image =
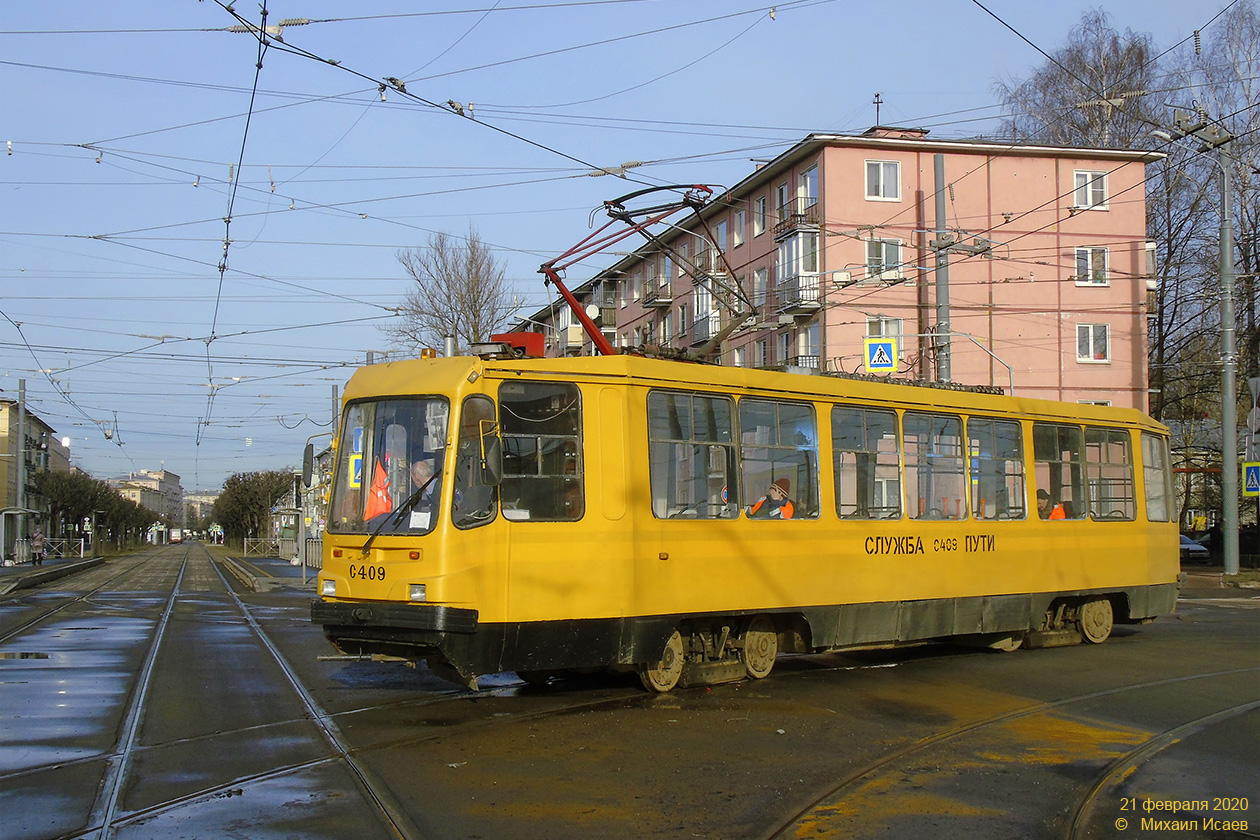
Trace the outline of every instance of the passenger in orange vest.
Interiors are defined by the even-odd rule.
[[[788,497],[790,489],[790,482],[788,478],[782,477],[773,482],[768,489],[766,496],[755,504],[749,509],[749,516],[753,518],[774,518],[791,519],[794,514],[794,504]]]
[[[1066,512],[1061,504],[1053,503],[1049,493],[1043,489],[1037,490],[1038,509],[1041,519],[1046,520],[1059,520],[1066,519]]]

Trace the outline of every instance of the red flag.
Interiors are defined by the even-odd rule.
[[[381,463],[377,460],[375,468],[374,476],[366,506],[364,517],[369,520],[379,515],[391,512],[393,507],[390,492],[390,483]]]

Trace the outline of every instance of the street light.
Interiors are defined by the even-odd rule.
[[[1222,492],[1224,552],[1224,572],[1228,575],[1237,575],[1239,571],[1238,511],[1239,503],[1237,441],[1236,371],[1237,363],[1233,298],[1234,273],[1229,160],[1228,148],[1234,136],[1222,127],[1208,124],[1206,119],[1197,120],[1185,111],[1174,111],[1174,132],[1156,131],[1151,135],[1170,141],[1192,136],[1204,143],[1199,151],[1217,150],[1216,161],[1221,170],[1221,221],[1220,250],[1222,373]]]

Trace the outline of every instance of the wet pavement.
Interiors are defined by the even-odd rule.
[[[315,573],[275,558],[211,558],[197,545],[153,549],[0,597],[0,835],[9,840],[188,838],[584,838],[706,838],[713,839],[942,837],[986,840],[1152,836],[1125,805],[1247,796],[1252,804],[1233,816],[1260,825],[1260,783],[1254,756],[1260,751],[1260,591],[1225,585],[1216,570],[1190,569],[1175,613],[1141,627],[1122,626],[1102,645],[1000,653],[938,645],[909,650],[780,657],[769,679],[650,695],[631,677],[573,677],[535,688],[508,674],[494,675],[477,694],[442,681],[424,667],[338,658],[308,617]],[[0,583],[41,568],[0,569]]]

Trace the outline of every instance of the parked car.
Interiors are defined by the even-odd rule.
[[[1210,553],[1208,548],[1184,535],[1180,535],[1180,558],[1183,563],[1187,562],[1205,564],[1209,563]]]

